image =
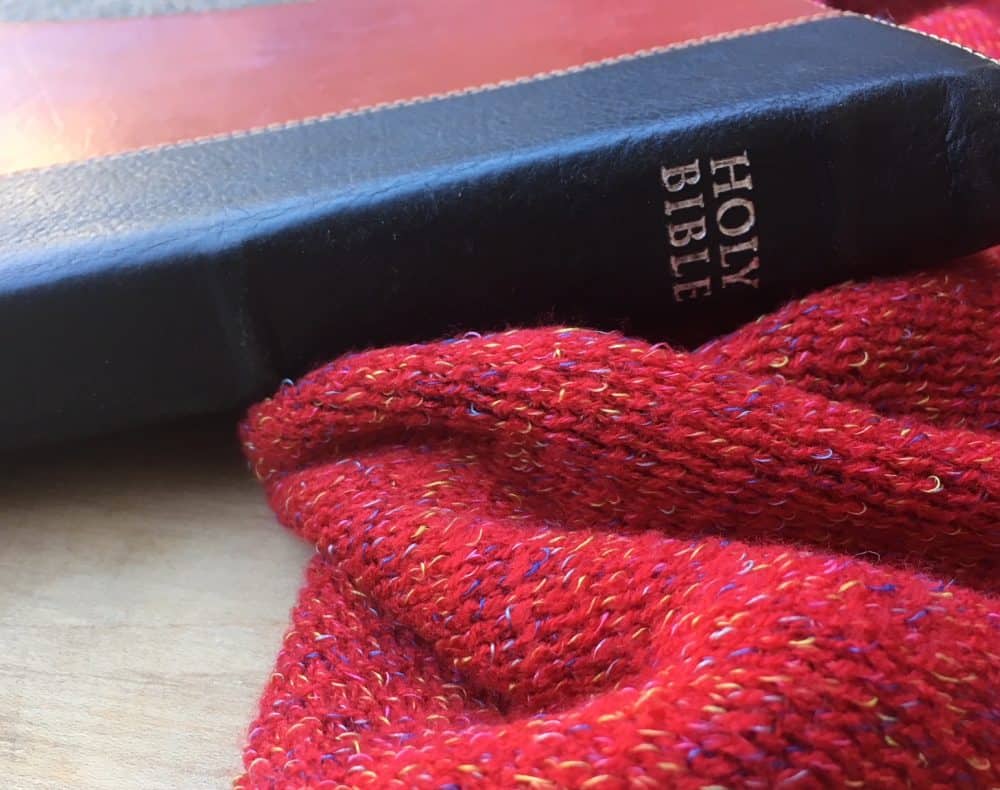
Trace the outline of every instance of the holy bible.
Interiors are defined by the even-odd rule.
[[[0,447],[11,447],[241,406],[322,360],[354,348],[520,324],[558,322],[615,328],[681,344],[697,344],[812,288],[959,256],[1000,242],[1000,65],[969,50],[865,16],[836,12],[804,0],[714,1],[680,4],[651,0],[528,0],[484,5],[455,0],[323,0],[211,14],[0,29],[0,95],[9,109],[0,123],[0,311]]]

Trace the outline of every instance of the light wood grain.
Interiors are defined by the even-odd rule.
[[[231,420],[216,420],[109,441],[93,442],[15,458],[0,458],[0,774],[4,788],[27,790],[59,788],[225,788],[239,771],[242,739],[274,660],[310,549],[278,526],[237,452]]]

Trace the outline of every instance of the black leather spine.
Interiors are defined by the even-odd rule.
[[[946,259],[1000,242],[1000,66],[956,47],[859,17],[845,16],[654,54],[515,85],[252,134],[114,157],[0,178],[0,448],[106,431],[168,417],[239,407],[312,365],[351,348],[554,320],[621,329],[689,345],[732,328],[791,297],[833,282]],[[678,190],[671,170],[698,161],[699,181]]]

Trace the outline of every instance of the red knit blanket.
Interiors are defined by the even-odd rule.
[[[242,788],[428,787],[622,788],[627,787],[994,787],[1000,784],[1000,429],[1000,254],[996,251],[928,273],[830,289],[794,303],[692,353],[616,335],[563,327],[520,331],[354,354],[318,369],[251,410],[241,430],[245,450],[282,523],[318,547],[246,746]],[[1000,56],[999,3],[991,1],[913,15],[917,2],[890,8],[896,17]]]

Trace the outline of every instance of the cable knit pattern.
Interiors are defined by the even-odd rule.
[[[547,327],[352,354],[310,373],[251,410],[240,430],[244,449],[282,523],[318,547],[250,736],[238,788],[467,787],[580,788],[1000,787],[1000,434],[1000,253],[993,251],[933,272],[833,288],[810,296],[691,353],[585,329]]]

